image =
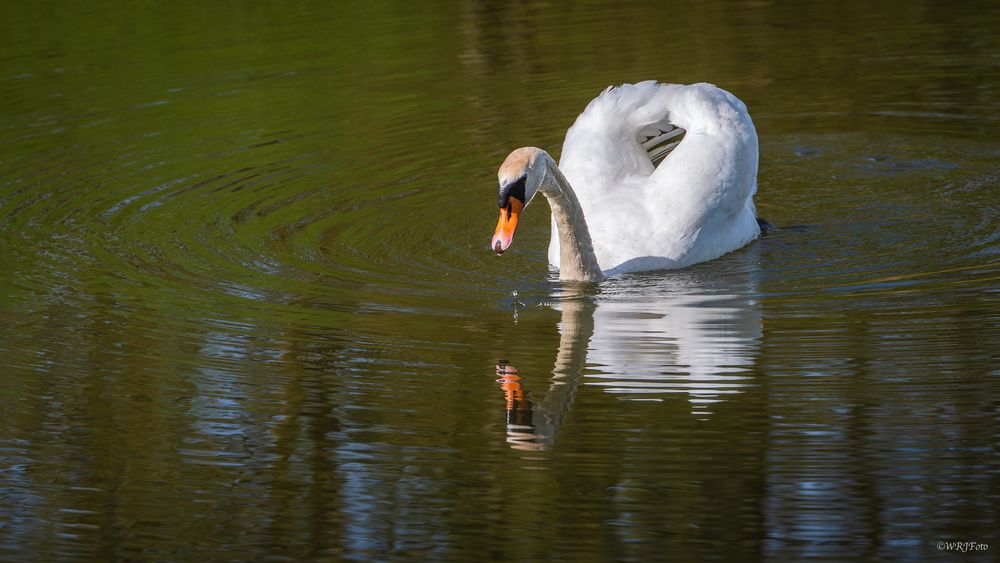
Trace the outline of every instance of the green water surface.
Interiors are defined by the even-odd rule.
[[[460,560],[941,560],[991,560],[1000,548],[1000,15],[996,2],[625,2],[123,3],[38,1],[0,7],[0,561]],[[565,287],[547,266],[548,210],[538,203],[525,214],[514,249],[498,259],[487,248],[496,220],[496,168],[513,148],[534,144],[558,157],[564,133],[588,101],[609,85],[644,80],[717,83],[746,102],[760,135],[759,213],[780,228],[745,249],[686,270],[623,276],[594,287]],[[940,541],[975,541],[989,548],[964,554],[939,552]]]

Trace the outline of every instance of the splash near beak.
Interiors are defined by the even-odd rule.
[[[507,207],[500,208],[499,215],[499,219],[496,230],[491,242],[491,248],[499,255],[508,249],[511,245],[518,221],[520,213],[524,204],[518,199],[514,197],[509,197]]]

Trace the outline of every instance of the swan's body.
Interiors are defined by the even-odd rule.
[[[501,219],[491,246],[500,254],[509,247],[520,211],[538,191],[548,198],[552,209],[553,228],[548,256],[563,280],[599,281],[604,276],[628,272],[681,268],[718,257],[746,245],[760,235],[753,199],[758,165],[757,133],[744,104],[733,95],[710,84],[668,85],[650,81],[610,88],[592,101],[567,132],[559,166],[543,150],[529,147],[514,151],[499,170]],[[679,133],[685,134],[679,143],[667,143],[658,154],[648,148],[657,138],[671,140]]]

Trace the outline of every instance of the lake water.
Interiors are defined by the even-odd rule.
[[[0,9],[0,560],[677,560],[920,559],[993,560],[1000,546],[1000,14],[995,3],[592,3],[394,3],[333,5],[230,3],[42,3]],[[761,137],[758,211],[779,229],[747,248],[687,270],[615,277],[596,287],[563,286],[547,266],[548,210],[540,203],[524,218],[514,249],[498,259],[487,248],[496,220],[496,169],[513,147],[536,144],[558,156],[564,133],[587,102],[608,85],[643,80],[717,83],[746,101]],[[941,541],[975,541],[989,548],[961,554]]]

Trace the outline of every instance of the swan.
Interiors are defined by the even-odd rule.
[[[607,276],[631,272],[681,268],[719,257],[754,241],[761,233],[753,200],[758,166],[758,142],[754,125],[744,103],[727,91],[707,83],[684,85],[648,81],[609,87],[591,101],[566,133],[559,165],[540,147],[522,147],[511,152],[498,170],[500,215],[490,247],[498,256],[510,248],[522,212],[539,192],[548,200],[552,213],[552,229],[548,255],[549,263],[558,269],[561,281],[599,282]]]

